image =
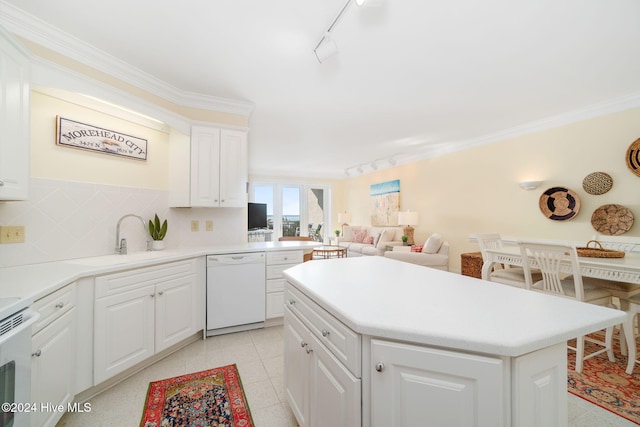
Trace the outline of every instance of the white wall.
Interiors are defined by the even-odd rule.
[[[25,225],[25,243],[0,245],[0,267],[110,254],[115,250],[116,222],[124,215],[130,213],[142,216],[146,220],[157,214],[169,221],[169,231],[165,241],[167,248],[241,243],[246,240],[246,209],[189,209],[170,209],[168,204],[169,188],[169,134],[50,95],[32,91],[31,136],[31,180],[29,200],[21,202],[0,202],[0,225]],[[148,160],[141,161],[55,145],[56,115],[148,139]],[[130,252],[146,250],[146,241],[141,222],[130,218],[123,221],[121,235],[127,238]],[[204,229],[206,219],[215,222],[213,231],[208,232]],[[191,220],[200,221],[200,231],[191,232]],[[188,142],[188,135],[176,139]]]
[[[636,222],[626,236],[640,236],[640,198],[640,178],[629,171],[625,161],[626,150],[640,135],[640,107],[625,111],[494,143],[361,176],[346,179],[337,186],[338,201],[336,211],[346,210],[352,214],[354,225],[369,224],[371,205],[368,188],[371,184],[400,178],[401,210],[418,210],[420,223],[415,228],[416,241],[423,241],[433,232],[439,232],[451,243],[450,266],[451,271],[460,271],[460,253],[479,250],[476,245],[468,241],[468,234],[484,232],[497,232],[505,236],[528,238],[559,239],[585,243],[596,232],[591,225],[591,214],[601,205],[615,203],[628,207],[636,215]],[[581,199],[582,205],[579,214],[571,221],[553,221],[543,216],[538,206],[540,194],[552,186],[564,186],[576,191]],[[597,171],[607,172],[614,180],[613,189],[604,195],[589,195],[582,189],[582,181],[587,174]],[[543,180],[543,184],[536,191],[525,191],[519,188],[518,182],[524,180]]]

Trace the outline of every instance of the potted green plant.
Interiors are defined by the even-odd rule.
[[[166,235],[168,226],[166,218],[161,224],[159,217],[155,213],[154,220],[149,220],[148,227],[150,236],[153,240],[152,245],[152,250],[160,250],[164,249],[164,244],[163,240]]]
[[[403,235],[401,238],[401,239],[403,243],[403,245],[405,245],[406,246],[408,241],[408,237],[407,235]]]

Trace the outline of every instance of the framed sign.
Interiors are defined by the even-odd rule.
[[[132,158],[138,160],[147,160],[147,140],[119,132],[98,127],[57,116],[57,122],[56,143],[57,145],[99,152],[124,157]]]

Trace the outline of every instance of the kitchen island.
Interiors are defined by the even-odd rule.
[[[285,382],[287,399],[300,425],[373,426],[448,425],[505,426],[562,426],[567,424],[567,340],[622,322],[625,317],[623,312],[379,257],[363,257],[317,261],[296,266],[284,272],[288,281],[285,298]]]

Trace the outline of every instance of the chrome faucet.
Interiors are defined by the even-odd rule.
[[[130,214],[126,214],[119,219],[117,223],[116,232],[116,246],[115,251],[121,255],[127,254],[127,244],[126,239],[120,239],[120,227],[121,223],[125,218],[129,217],[133,217],[138,218],[141,222],[146,235],[149,236],[146,224],[144,219],[138,215]],[[147,250],[150,250],[151,241],[148,237],[147,242]]]

